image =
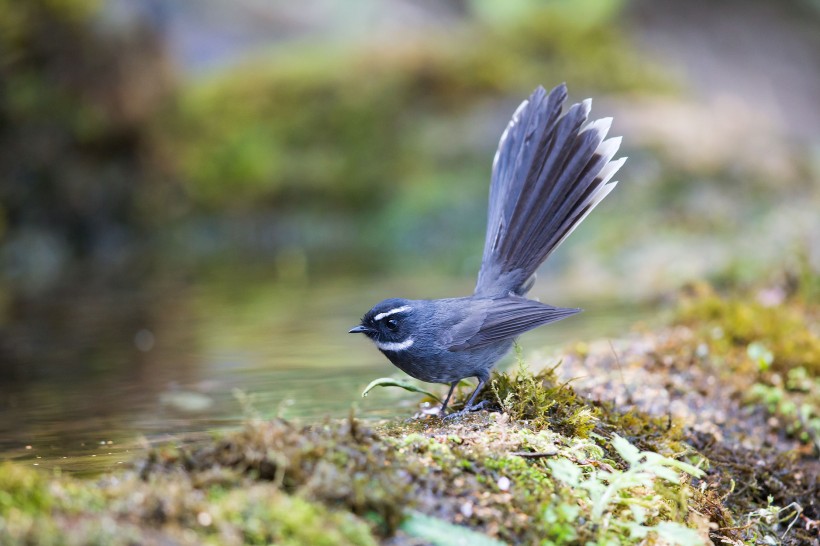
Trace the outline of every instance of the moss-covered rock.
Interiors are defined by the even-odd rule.
[[[336,544],[413,543],[413,536],[444,545],[455,536],[464,541],[473,532],[508,543],[533,543],[545,539],[554,543],[637,543],[649,536],[669,544],[698,544],[704,536],[703,520],[689,510],[694,493],[688,484],[700,471],[683,461],[638,449],[615,433],[592,434],[590,426],[566,428],[565,418],[554,413],[516,421],[509,413],[485,413],[454,422],[430,419],[403,424],[395,422],[373,428],[351,418],[305,427],[279,420],[250,422],[242,429],[203,445],[160,448],[149,453],[134,471],[86,483],[55,475],[51,479],[17,465],[4,465],[0,478],[12,495],[0,515],[0,536],[16,542],[75,544],[60,537],[69,526],[78,526],[89,536],[115,545],[136,542],[183,544]],[[539,394],[533,391],[553,379],[550,372],[537,377],[521,370],[516,378],[505,376],[495,384],[506,382],[504,405]],[[607,415],[577,400],[568,422],[607,420]],[[550,417],[568,432],[551,429]],[[561,386],[567,397],[575,396],[569,386]]]

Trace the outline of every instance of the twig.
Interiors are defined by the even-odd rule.
[[[803,511],[802,506],[796,502],[792,502],[781,510],[785,510],[789,508],[794,507],[795,511],[795,515],[791,522],[786,529],[782,535],[780,539],[784,539],[794,525],[798,520]],[[780,522],[784,521],[789,517],[787,516],[780,520]]]
[[[608,340],[608,343],[613,354],[615,358],[616,363],[618,367],[622,382],[627,395],[627,403],[630,405],[634,405],[634,400],[632,394],[628,385],[627,384],[619,356],[615,350],[611,340]]]
[[[552,451],[550,452],[510,452],[509,455],[522,457],[523,458],[543,458],[550,457],[558,455],[558,451]]]

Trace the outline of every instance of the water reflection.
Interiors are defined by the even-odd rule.
[[[0,458],[29,460],[34,464],[82,473],[103,471],[128,460],[132,449],[146,442],[162,442],[179,435],[237,426],[242,420],[242,406],[236,396],[237,390],[249,394],[254,409],[266,418],[275,415],[308,420],[348,414],[352,407],[360,417],[375,418],[412,413],[417,396],[382,389],[361,400],[360,390],[373,378],[398,373],[368,342],[345,333],[372,304],[387,296],[438,297],[470,293],[473,280],[418,277],[381,281],[339,280],[322,284],[274,283],[264,278],[221,278],[192,281],[163,281],[134,289],[73,286],[44,298],[15,301],[8,309],[0,343],[3,358],[0,364]],[[622,332],[635,318],[638,310],[591,303],[583,315],[528,334],[522,342],[527,353],[546,346],[555,348],[569,341]],[[556,304],[585,305],[578,301],[550,301]]]

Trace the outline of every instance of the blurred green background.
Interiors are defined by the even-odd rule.
[[[501,132],[515,107],[536,86],[567,82],[572,101],[594,96],[593,117],[615,116],[613,134],[624,134],[622,184],[546,264],[533,294],[550,304],[586,307],[587,314],[525,338],[525,350],[622,333],[634,320],[653,315],[656,303],[687,281],[705,279],[720,283],[756,283],[800,263],[820,270],[820,8],[815,0],[690,1],[610,0],[448,0],[330,1],[0,0],[0,457],[44,458],[83,469],[102,441],[127,446],[137,436],[206,429],[234,423],[240,412],[233,389],[256,393],[259,411],[309,417],[346,412],[368,380],[394,371],[371,346],[344,333],[374,303],[388,296],[435,297],[469,294],[480,261],[491,159]],[[364,416],[394,414],[398,395],[379,392],[358,404]]]

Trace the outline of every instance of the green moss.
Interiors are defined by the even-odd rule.
[[[0,468],[0,516],[8,515],[12,510],[35,514],[46,511],[51,507],[53,500],[49,493],[47,480],[39,473],[32,469],[10,463],[1,463]]]
[[[534,463],[521,456],[506,456],[508,457],[489,458],[485,463],[485,468],[492,473],[495,478],[492,483],[496,488],[499,477],[508,477],[516,486],[516,494],[520,496],[523,503],[540,505],[552,495],[555,489],[554,483],[542,465]]]
[[[157,541],[178,544],[208,544],[221,545],[260,544],[375,545],[369,524],[346,511],[339,511],[297,496],[290,496],[268,483],[235,482],[232,487],[216,485],[203,489],[182,476],[145,482],[133,476],[124,476],[119,479],[98,484],[85,484],[66,478],[52,477],[49,486],[56,493],[50,506],[32,503],[10,509],[0,515],[0,544],[72,545],[125,545]],[[31,472],[10,464],[4,471],[20,476]],[[43,484],[47,481],[37,474],[37,481]],[[86,492],[77,495],[78,488]]]
[[[597,433],[607,436],[617,434],[627,439],[642,450],[655,452],[670,456],[676,456],[688,450],[685,443],[685,431],[681,423],[670,416],[653,416],[632,408],[624,410],[615,407],[611,402],[595,402],[600,417],[595,429]]]
[[[140,473],[146,479],[172,471],[183,471],[196,480],[212,477],[213,469],[221,469],[220,479],[236,476],[242,479],[270,481],[283,491],[346,510],[375,522],[381,533],[392,533],[401,520],[404,509],[413,505],[410,482],[395,450],[383,443],[373,431],[352,420],[338,424],[304,428],[297,428],[281,419],[268,422],[251,422],[242,430],[210,445],[191,451],[180,452],[178,456],[160,460],[156,457],[149,458]]]
[[[555,373],[555,367],[531,373],[527,369],[519,354],[519,368],[515,373],[495,372],[490,381],[490,388],[484,390],[477,398],[477,402],[484,402],[506,413],[515,421],[528,423],[535,429],[549,428],[571,437],[587,437],[595,427],[600,412],[592,405],[580,398],[568,384],[559,382]],[[455,406],[463,405],[465,400],[456,400]]]
[[[270,487],[262,485],[230,491],[209,507],[209,512],[200,512],[209,516],[199,516],[200,522],[210,522],[208,526],[212,531],[211,536],[216,539],[220,537],[220,526],[223,521],[240,531],[242,544],[255,545],[278,544],[295,546],[309,544],[332,546],[337,545],[376,545],[375,541],[365,523],[353,517],[349,513],[329,510],[322,505],[272,491]],[[218,545],[220,540],[213,540]]]
[[[695,327],[698,338],[708,343],[712,355],[724,360],[729,373],[749,373],[756,374],[770,370],[785,373],[793,368],[802,367],[813,376],[820,376],[820,337],[813,327],[820,315],[814,302],[791,298],[780,305],[765,305],[756,298],[754,293],[748,292],[723,298],[707,285],[695,285],[680,307],[675,322]],[[763,356],[765,352],[771,353],[771,360]]]

